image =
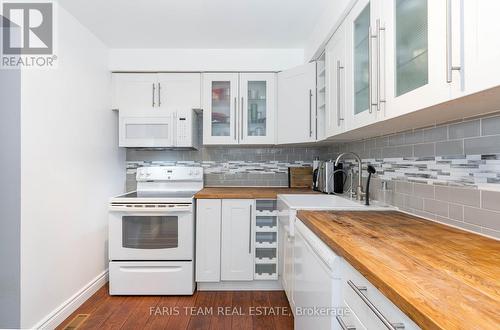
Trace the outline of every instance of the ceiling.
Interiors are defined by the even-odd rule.
[[[60,4],[105,43],[112,48],[303,48],[312,32],[316,22],[331,0],[59,0]]]

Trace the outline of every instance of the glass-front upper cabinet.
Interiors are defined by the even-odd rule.
[[[380,21],[384,29],[380,34],[377,53],[383,55],[380,59],[386,69],[386,78],[380,82],[386,86],[387,106],[386,117],[393,117],[434,105],[449,100],[454,83],[459,84],[460,78],[460,73],[456,64],[460,55],[458,51],[454,51],[453,35],[458,38],[459,29],[455,29],[450,18],[453,14],[449,5],[455,0],[393,0],[382,2],[384,16]]]
[[[204,110],[203,123],[204,137],[203,144],[239,144],[238,129],[238,106],[239,102],[238,85],[238,73],[209,73],[203,75],[203,96]]]
[[[348,98],[346,101],[347,108],[350,112],[346,124],[349,129],[354,129],[374,122],[377,117],[376,95],[377,71],[377,66],[375,62],[377,58],[375,49],[376,43],[374,36],[375,23],[378,18],[379,9],[378,11],[379,1],[360,0],[355,5],[345,23],[347,46],[348,52],[346,62],[346,86]]]
[[[239,139],[241,144],[275,144],[275,122],[274,118],[275,110],[276,87],[275,85],[276,75],[273,73],[242,73],[240,76],[240,118],[242,118],[239,124],[241,125]]]

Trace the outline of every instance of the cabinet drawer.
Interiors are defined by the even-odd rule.
[[[344,307],[346,310],[346,314],[344,315],[340,315],[336,316],[336,321],[337,329],[344,330],[342,329],[361,330],[365,330],[367,329],[362,323],[358,317],[353,311],[346,301],[344,301]]]
[[[192,295],[194,291],[195,285],[193,278],[194,269],[192,261],[159,262],[151,261],[129,261],[125,262],[109,262],[109,272],[110,284],[109,291],[111,295]]]
[[[346,304],[350,309],[359,319],[364,326],[371,329],[388,329],[383,320],[384,319],[389,323],[393,325],[394,328],[398,329],[398,325],[403,325],[405,329],[420,329],[414,322],[378,290],[364,277],[350,265],[346,263],[345,268],[345,273],[343,285],[343,296]]]

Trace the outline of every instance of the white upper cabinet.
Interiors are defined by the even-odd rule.
[[[115,73],[113,76],[114,102],[113,106],[121,111],[138,113],[151,111],[160,109],[158,107],[157,78],[157,74],[142,74],[130,73],[132,74]]]
[[[200,108],[201,98],[201,77],[200,73],[164,73],[160,74],[152,73],[113,73],[114,95],[113,106],[123,112],[137,114],[162,114],[175,111],[183,111]]]
[[[386,99],[387,107],[385,116],[390,118],[421,109],[449,100],[454,86],[459,86],[461,80],[456,58],[459,54],[453,51],[452,26],[447,26],[447,21],[451,23],[449,10],[446,0],[391,0],[382,2],[384,16],[377,25],[379,28],[376,32],[376,46],[378,61],[377,66],[381,67],[380,72],[383,72],[386,67],[385,76],[378,79],[385,92],[375,99],[377,104]]]
[[[327,44],[325,53],[326,67],[326,84],[329,90],[326,94],[326,111],[325,129],[327,137],[341,133],[345,130],[346,106],[346,44],[345,25],[342,25],[336,32]]]
[[[499,17],[500,9],[500,1],[496,0],[464,0],[462,9],[464,37],[464,73],[465,77],[464,86],[466,92],[471,93],[494,87],[500,85],[500,67],[499,63],[500,57],[500,21]],[[452,6],[452,12],[460,14],[460,1],[452,1],[450,5]],[[460,22],[460,16],[456,15],[452,17],[456,22]],[[460,31],[456,32],[454,30],[455,34],[460,35]]]
[[[276,136],[275,120],[276,108],[276,75],[272,73],[209,73],[203,75],[204,131],[203,144],[275,144]]]
[[[240,132],[240,144],[276,144],[275,116],[276,112],[276,73],[242,73],[240,76],[240,105],[241,109],[240,122],[241,127]]]
[[[203,136],[203,144],[239,144],[238,125],[239,101],[238,82],[239,78],[237,73],[209,73],[203,75]]]
[[[348,129],[355,129],[369,124],[375,122],[377,118],[376,97],[376,84],[377,80],[375,75],[376,65],[374,61],[376,58],[374,47],[373,29],[377,20],[379,1],[359,0],[354,6],[346,20],[345,25],[347,35],[346,86],[347,95],[346,104],[348,111],[346,118],[347,122],[346,124]]]
[[[313,62],[278,73],[278,112],[277,119],[279,124],[277,128],[277,140],[278,144],[296,143],[312,142],[316,141],[316,133],[318,123],[316,119],[316,63]]]
[[[201,73],[163,73],[158,75],[158,108],[175,111],[183,110],[200,109],[201,107]]]

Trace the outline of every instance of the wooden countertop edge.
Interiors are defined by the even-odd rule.
[[[276,199],[278,194],[320,194],[310,189],[300,188],[276,187],[206,187],[194,195],[194,199]]]
[[[437,321],[422,311],[402,295],[391,285],[377,275],[377,273],[365,266],[363,262],[359,260],[334,240],[324,234],[310,221],[303,216],[300,211],[296,215],[301,221],[305,225],[324,242],[336,253],[342,257],[358,271],[364,276],[394,304],[407,315],[419,326],[423,329],[448,329],[440,325],[442,322]],[[390,212],[404,214],[403,212],[395,211],[387,211]],[[451,227],[436,223],[437,224],[447,228]],[[423,221],[427,220],[417,217]]]

